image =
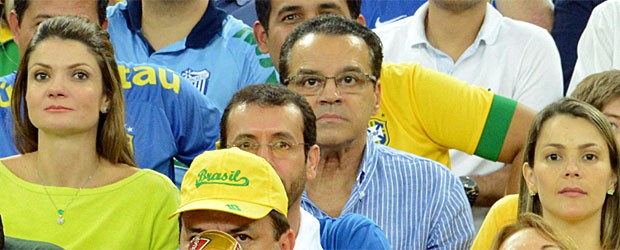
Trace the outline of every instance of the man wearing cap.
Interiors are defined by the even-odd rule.
[[[181,204],[179,208],[170,218],[180,213],[181,220],[180,249],[187,249],[190,241],[205,231],[210,230],[222,231],[230,235],[240,243],[243,249],[293,249],[295,242],[295,237],[286,218],[288,210],[288,201],[284,187],[279,177],[268,162],[262,158],[247,152],[235,148],[212,151],[207,151],[195,158],[183,180],[181,188]]]
[[[316,168],[320,155],[319,148],[316,144],[316,119],[312,110],[305,98],[281,85],[269,84],[260,84],[246,87],[238,91],[233,97],[224,112],[220,126],[221,147],[237,147],[265,158],[273,167],[283,181],[289,199],[288,210],[288,220],[296,236],[295,249],[383,249],[391,249],[384,233],[373,221],[362,215],[351,213],[343,215],[335,219],[317,219],[301,208],[301,199],[307,181],[312,181],[316,174]]]

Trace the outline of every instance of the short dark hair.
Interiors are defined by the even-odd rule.
[[[271,220],[273,227],[273,234],[275,241],[279,241],[280,237],[290,229],[290,225],[286,216],[283,214],[279,212],[274,209],[272,209],[268,214]],[[179,225],[179,232],[182,230],[183,226],[183,213],[180,213],[177,218]]]
[[[19,24],[21,25],[22,19],[25,12],[29,6],[30,0],[14,0],[14,9],[17,15]],[[102,25],[106,19],[106,9],[108,5],[109,1],[110,0],[97,0],[97,13],[98,17],[99,25]],[[67,4],[73,4],[69,1],[67,1]]]
[[[242,104],[255,104],[268,107],[275,106],[282,106],[292,104],[296,106],[301,111],[303,122],[304,152],[306,156],[310,146],[316,144],[316,118],[312,109],[306,99],[297,93],[290,90],[279,84],[258,84],[245,87],[236,92],[225,109],[220,124],[220,144],[222,148],[227,148],[227,130],[228,118],[232,109]]]
[[[256,14],[258,20],[264,28],[266,32],[268,32],[271,7],[271,0],[255,0]],[[349,11],[351,18],[356,19],[360,16],[361,12],[361,0],[346,0]]]
[[[271,219],[273,227],[273,234],[276,241],[279,241],[280,237],[290,229],[290,225],[288,221],[286,216],[279,212],[274,209],[275,210],[271,210],[269,214],[268,214]]]
[[[289,71],[288,64],[293,46],[299,40],[309,34],[317,34],[337,36],[343,36],[350,35],[363,39],[369,48],[369,53],[371,61],[371,66],[372,74],[379,80],[383,58],[382,49],[382,44],[380,38],[371,30],[353,20],[348,19],[338,15],[328,14],[317,16],[304,22],[295,28],[291,34],[287,37],[281,49],[279,66],[280,80],[283,84],[288,76],[289,78]]]

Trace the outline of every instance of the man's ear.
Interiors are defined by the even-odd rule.
[[[373,115],[376,115],[380,107],[381,99],[381,84],[380,80],[377,80],[377,82],[375,86],[374,93],[375,99],[372,112]]]
[[[106,18],[101,25],[101,26],[103,30],[107,30],[108,26],[108,22],[107,18]]]
[[[278,243],[281,250],[292,250],[294,249],[295,241],[295,235],[292,229],[288,229],[285,233],[282,234]]]
[[[254,23],[253,30],[254,37],[257,43],[258,47],[262,53],[267,54],[269,53],[268,44],[267,37],[268,39],[267,32],[264,27],[259,21],[255,21]]]
[[[307,158],[306,161],[306,180],[309,181],[313,180],[316,177],[318,165],[320,160],[320,147],[316,144],[311,146],[308,152]]]
[[[365,17],[361,14],[356,18],[356,21],[364,26],[367,26],[366,23]]]
[[[22,46],[22,44],[20,40],[19,41],[20,35],[19,37],[20,32],[20,28],[17,13],[16,14],[15,10],[12,10],[9,15],[8,22],[9,22],[9,26],[13,35],[16,44]]]

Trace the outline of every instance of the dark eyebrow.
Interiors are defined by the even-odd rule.
[[[613,114],[609,113],[604,113],[605,115],[611,117],[615,118],[620,119],[620,116],[618,115]]]
[[[226,233],[231,234],[235,234],[239,232],[246,231],[248,230],[249,226],[250,225],[245,225],[243,226],[237,227],[227,231]]]
[[[43,63],[34,63],[27,69],[30,69],[32,67],[37,66],[45,68],[51,68],[51,66]]]
[[[363,72],[360,67],[354,66],[347,66],[341,71],[344,72],[359,72],[363,73]]]
[[[356,72],[365,73],[359,67],[355,66],[347,66],[342,69],[339,74],[347,72]],[[321,74],[319,71],[310,69],[299,69],[297,72],[297,74],[313,74],[311,75]]]
[[[579,146],[578,148],[580,149],[584,149],[589,147],[598,146],[597,144],[593,143],[588,143],[580,145]]]
[[[291,133],[287,132],[278,132],[273,135],[276,137],[291,139],[294,139],[293,135]]]
[[[320,72],[316,70],[308,69],[299,69],[297,72],[297,74],[309,74],[313,75],[320,74]]]
[[[39,14],[34,18],[37,19],[48,19],[53,17],[52,15],[46,14]]]
[[[579,149],[583,149],[594,146],[598,146],[597,144],[593,143],[586,143],[578,146]],[[547,144],[544,146],[549,146],[558,148],[562,149],[567,148],[564,145],[555,143],[549,143],[551,144]]]
[[[277,18],[278,17],[284,13],[288,12],[292,12],[297,11],[301,9],[301,6],[295,5],[287,5],[280,9],[276,14]]]
[[[544,245],[540,248],[543,249],[547,249],[551,248],[555,249],[559,249],[561,248],[557,245]]]
[[[93,68],[89,66],[91,65],[89,65],[85,63],[78,63],[70,65],[69,64],[68,68],[73,68],[71,69],[79,67],[84,66],[91,68]]]
[[[319,9],[321,10],[326,9],[334,9],[341,10],[340,6],[339,6],[336,4],[332,2],[328,3],[323,3],[319,5]]]
[[[257,137],[251,134],[243,133],[244,134],[240,134],[234,137],[233,140],[234,141],[241,139],[250,139],[255,140],[256,138]]]

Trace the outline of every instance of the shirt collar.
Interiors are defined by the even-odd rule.
[[[407,32],[410,33],[408,39],[408,43],[413,46],[422,44],[426,44],[430,45],[426,37],[425,30],[425,20],[428,10],[428,1],[418,8],[414,14],[411,18],[410,29],[414,32]]]
[[[214,5],[213,1],[209,1],[207,9],[199,21],[186,38],[185,46],[188,48],[201,48],[206,46],[223,28],[224,22],[227,16],[227,14],[219,9]],[[142,12],[142,1],[129,0],[127,3],[127,9],[123,11],[123,13],[128,21],[127,23],[130,30],[134,33],[139,32],[142,28],[141,20]]]
[[[479,32],[477,37],[475,43],[479,43],[481,41],[485,41],[486,44],[492,44],[496,42],[498,38],[501,25],[503,21],[503,17],[491,4],[487,3],[486,6],[485,18]]]
[[[479,44],[482,40],[487,44],[491,44],[496,43],[502,19],[502,15],[491,5],[487,3],[486,6],[485,18],[478,34],[473,44]],[[425,33],[425,20],[428,10],[428,2],[426,2],[418,8],[418,9],[412,17],[410,25],[412,31],[407,39],[408,39],[408,44],[414,46],[422,44],[426,44],[430,46]]]
[[[377,144],[372,141],[372,136],[368,134],[367,138],[363,156],[362,155],[362,160],[359,168],[357,177],[356,181],[361,187],[365,187],[367,185],[363,185],[365,180],[369,179],[376,170],[376,165],[378,160],[375,155]]]

